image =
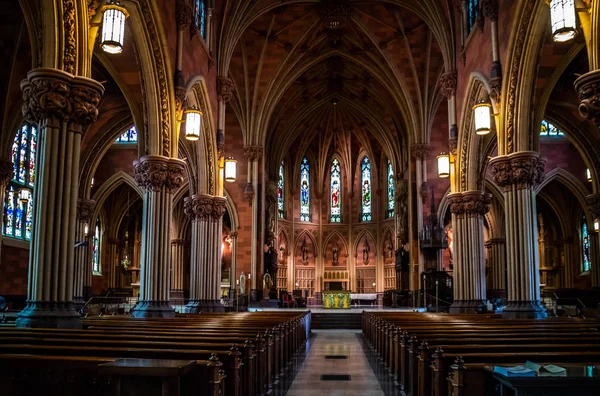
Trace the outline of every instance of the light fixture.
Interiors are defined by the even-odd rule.
[[[373,289],[374,288],[376,287],[376,283],[374,281],[372,284]]]
[[[89,186],[93,187],[94,185],[94,177],[92,177],[91,181],[91,185]]]
[[[446,178],[450,176],[450,158],[449,154],[445,152],[441,152],[437,157],[438,169],[438,177],[442,178]]]
[[[236,180],[237,166],[237,161],[232,157],[227,157],[225,160],[225,181],[230,182],[235,182]]]
[[[490,133],[491,125],[491,120],[490,116],[491,110],[491,104],[484,101],[480,101],[473,106],[474,115],[475,131],[477,135],[485,135]]]
[[[586,168],[586,177],[588,182],[592,182],[592,178],[590,169],[588,168]]]
[[[87,236],[88,236],[89,232],[89,227],[87,223],[85,223],[84,226],[84,235]]]
[[[200,137],[201,130],[202,126],[202,120],[203,114],[201,111],[194,108],[186,110],[186,125],[185,136],[187,140],[193,141],[197,141]]]
[[[572,39],[577,35],[576,24],[576,13],[574,0],[550,0],[550,6],[551,28],[553,40],[557,42],[564,42]]]
[[[594,225],[594,231],[596,232],[600,231],[600,220],[598,219],[597,218],[594,222],[593,227]]]
[[[112,54],[118,54],[122,52],[124,41],[125,21],[129,14],[126,9],[117,2],[112,1],[104,7],[101,48],[105,52]]]

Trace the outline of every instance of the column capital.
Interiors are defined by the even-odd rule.
[[[81,223],[89,223],[93,214],[96,202],[93,200],[78,198],[77,203],[77,217]]]
[[[219,221],[226,212],[226,198],[224,197],[213,196],[206,194],[198,194],[185,198],[184,203],[184,213],[193,221]]]
[[[263,147],[261,146],[245,146],[244,149],[244,157],[251,161],[259,160],[262,158],[263,152]]]
[[[540,156],[539,152],[529,151],[522,151],[506,155],[494,157],[489,161],[492,168],[492,175],[496,183],[506,191],[511,189],[513,186],[517,189],[531,188],[537,185],[543,181],[546,158]]]
[[[79,132],[88,125],[96,120],[98,116],[98,109],[104,90],[103,86],[95,80],[70,74],[56,69],[46,68],[38,68],[29,72],[26,79],[21,82],[21,88],[23,92],[23,99],[22,112],[25,119],[31,122],[39,122],[46,120],[55,125],[63,121],[70,122],[76,125]]]
[[[13,177],[14,175],[14,166],[12,162],[3,160],[0,160],[0,187],[5,187]]]
[[[134,169],[135,179],[139,186],[148,191],[160,191],[164,186],[168,193],[173,193],[183,184],[185,164],[183,160],[156,155],[148,155],[135,160],[134,163]]]
[[[411,145],[411,154],[413,158],[420,159],[425,159],[428,154],[430,153],[431,147],[429,144],[420,143],[416,143]]]
[[[591,194],[586,197],[586,198],[589,208],[590,211],[594,217],[594,219],[599,219],[600,217],[600,193],[595,193],[597,194]]]
[[[491,194],[478,191],[469,191],[465,192],[448,194],[448,198],[450,202],[450,207],[451,213],[458,215],[466,215],[470,217],[476,217],[485,215],[489,211],[489,207],[491,202]]]
[[[232,239],[236,239],[238,236],[238,231],[231,231],[229,234],[229,235]]]
[[[498,0],[482,0],[480,6],[482,14],[484,17],[494,22],[498,21]]]
[[[453,70],[442,74],[440,80],[441,92],[448,100],[455,96],[457,84],[457,70]]]
[[[218,100],[223,101],[226,103],[230,101],[233,96],[233,92],[235,87],[233,82],[230,78],[222,76],[218,76],[217,79],[217,88]]]
[[[183,239],[172,239],[171,242],[172,245],[175,245],[180,246],[185,244],[185,240]]]
[[[189,3],[183,0],[177,0],[176,7],[176,21],[178,30],[183,30],[188,29],[192,21],[192,9]]]
[[[597,128],[600,128],[600,70],[594,70],[584,74],[575,80],[574,84],[580,103],[578,110],[581,116],[589,121],[593,122]]]
[[[504,238],[491,238],[484,242],[485,247],[490,247],[494,245],[504,245],[506,241],[505,240]]]

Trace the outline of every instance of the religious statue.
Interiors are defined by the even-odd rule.
[[[240,295],[244,295],[246,291],[246,276],[244,272],[242,271],[239,282],[240,284]]]
[[[403,243],[407,241],[404,239],[408,237],[408,218],[407,214],[408,204],[408,184],[406,180],[399,180],[396,186],[396,190],[397,212],[396,216],[397,218],[398,235]]]
[[[388,263],[392,263],[393,261],[394,251],[391,239],[391,235],[386,241],[385,250],[385,262]]]
[[[339,264],[338,263],[338,258],[339,250],[337,246],[338,245],[335,245],[332,250],[332,263],[335,265]]]
[[[306,239],[305,238],[301,249],[302,253],[302,263],[305,265],[309,264],[308,263],[309,257],[309,251],[308,247],[306,243]]]
[[[366,265],[369,263],[369,258],[370,248],[365,238],[365,244],[362,252],[363,254],[363,264]]]
[[[268,295],[268,291],[273,287],[273,281],[271,276],[269,273],[265,273],[263,277],[263,290],[264,288],[267,292],[267,296]]]
[[[281,245],[279,249],[279,261],[280,263],[284,263],[285,261],[285,249],[283,245]]]

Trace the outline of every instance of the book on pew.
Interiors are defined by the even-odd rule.
[[[524,366],[534,371],[537,375],[541,377],[554,376],[562,376],[560,377],[566,376],[566,369],[562,367],[550,364],[548,365],[540,365],[528,360]]]
[[[535,377],[536,373],[532,370],[526,367],[522,366],[507,367],[499,366],[494,366],[494,372],[495,372],[507,377]]]

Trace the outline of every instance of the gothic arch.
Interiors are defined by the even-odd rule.
[[[386,243],[388,238],[387,238],[389,235],[392,245],[392,247],[395,251],[395,242],[396,240],[394,228],[391,226],[386,226],[382,231],[382,238],[380,242],[380,255],[385,256]]]
[[[337,241],[340,241],[343,248],[343,252],[348,255],[350,254],[350,251],[348,250],[348,246],[346,238],[345,238],[337,231],[332,231],[327,237],[323,243],[322,250],[322,256],[326,258],[326,250],[329,243],[335,236],[337,239]]]
[[[314,248],[314,250],[315,258],[319,257],[319,254],[320,248],[317,242],[317,241],[313,235],[309,230],[303,230],[298,236],[295,240],[294,245],[294,255],[297,255],[298,253],[297,249],[300,244],[306,236],[310,240]]]
[[[239,216],[238,215],[237,209],[235,205],[235,203],[227,189],[224,189],[224,195],[226,199],[226,208],[231,220],[231,231],[236,230],[240,228]]]
[[[354,257],[357,257],[359,253],[358,250],[362,240],[366,237],[371,251],[375,252],[375,255],[377,255],[377,249],[376,240],[373,236],[373,235],[369,230],[365,229],[362,229],[354,240],[354,244],[353,249]]]
[[[140,199],[143,198],[143,192],[136,182],[132,176],[122,171],[119,171],[113,175],[102,184],[99,188],[94,195],[92,199],[96,202],[94,212],[94,216],[97,215],[98,210],[103,206],[105,201],[110,194],[114,191],[122,184],[126,184],[134,190],[138,195]]]

